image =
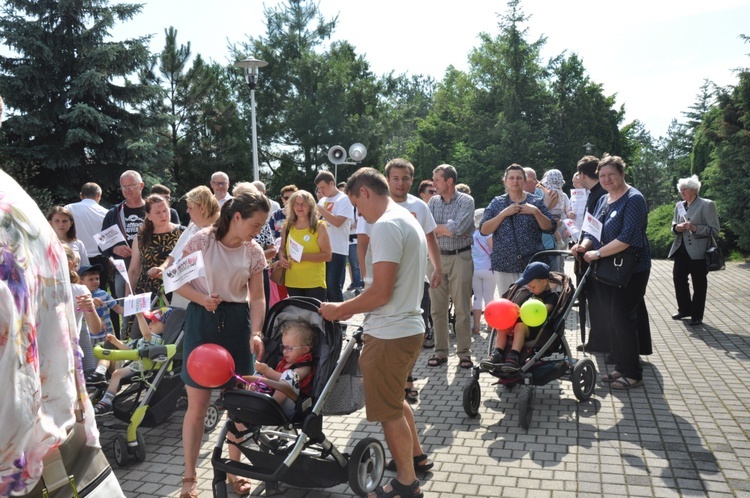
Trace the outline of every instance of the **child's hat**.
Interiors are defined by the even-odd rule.
[[[537,279],[550,279],[550,268],[546,263],[540,262],[532,262],[527,266],[522,275],[515,283],[518,285],[527,285],[531,281]]]
[[[173,309],[168,307],[163,307],[154,310],[148,311],[143,311],[142,313],[145,318],[150,321],[160,321],[165,324]]]
[[[79,277],[83,277],[84,273],[88,272],[89,271],[94,270],[100,273],[103,271],[103,267],[99,264],[94,264],[96,265],[83,265],[78,268],[77,272],[79,276]]]
[[[544,186],[548,188],[557,189],[561,189],[565,183],[562,173],[556,169],[549,169],[544,175],[540,183]]]

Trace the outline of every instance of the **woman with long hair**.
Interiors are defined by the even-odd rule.
[[[303,190],[298,190],[292,194],[285,207],[286,215],[286,223],[282,232],[281,243],[282,249],[279,253],[279,264],[286,268],[285,285],[290,296],[304,296],[313,297],[321,301],[326,301],[326,263],[331,260],[332,252],[329,238],[325,222],[318,219],[315,200],[312,194]],[[292,243],[301,247],[302,251],[299,262],[292,257]]]
[[[134,293],[137,294],[151,292],[155,295],[159,293],[162,282],[160,278],[161,272],[160,266],[167,258],[184,230],[182,226],[171,223],[171,215],[169,203],[165,198],[158,194],[151,194],[145,200],[146,217],[136,237],[133,242],[131,262],[128,270],[128,274],[131,285],[135,282]]]
[[[61,242],[72,249],[78,257],[80,266],[84,266],[90,264],[84,244],[77,236],[73,214],[69,210],[62,206],[58,205],[51,208],[47,213],[46,217]]]
[[[203,344],[217,344],[227,349],[233,357],[236,375],[247,375],[253,373],[253,355],[260,359],[263,354],[262,328],[265,314],[265,302],[262,272],[266,265],[266,259],[261,248],[254,239],[267,221],[270,205],[266,197],[258,192],[246,192],[226,201],[214,226],[199,231],[187,243],[182,257],[200,251],[205,265],[205,275],[182,286],[176,292],[191,302],[187,305],[183,349],[186,364],[192,350]],[[193,498],[197,496],[197,463],[204,427],[204,419],[211,400],[211,389],[200,385],[185,367],[180,374],[187,388],[188,406],[183,423],[183,443],[185,466],[181,498]],[[239,476],[228,476],[238,496],[250,492],[250,480]],[[238,460],[241,454],[236,446],[230,444],[229,453],[231,459]],[[231,380],[224,387],[234,387],[237,381]]]

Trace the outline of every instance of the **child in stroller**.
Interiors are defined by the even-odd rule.
[[[261,376],[255,375],[242,376],[248,383],[248,390],[269,394],[278,402],[287,416],[291,417],[296,407],[296,400],[300,393],[309,397],[312,385],[314,370],[312,351],[315,339],[315,334],[310,324],[302,320],[292,320],[282,324],[281,329],[283,356],[274,370],[267,364],[259,361],[255,361],[255,371]]]
[[[143,336],[130,344],[123,343],[112,334],[107,334],[106,341],[121,350],[139,349],[147,345],[160,345],[164,343],[162,336],[164,325],[172,310],[168,308],[164,308],[150,312],[146,311],[137,314],[139,326]],[[94,408],[96,415],[104,415],[112,412],[113,400],[119,389],[123,379],[144,370],[143,363],[139,360],[134,360],[125,367],[115,370],[112,374],[107,390]]]
[[[480,366],[488,371],[494,371],[499,368],[503,373],[516,373],[519,368],[519,357],[526,340],[531,336],[535,336],[541,328],[540,326],[530,328],[519,318],[513,328],[504,330],[497,330],[495,348],[490,357],[480,362]],[[531,292],[526,300],[534,298],[541,300],[546,306],[548,313],[552,312],[559,299],[561,285],[550,278],[550,267],[545,263],[537,261],[529,263],[522,275],[515,283],[518,286],[526,286]],[[507,346],[508,336],[513,337],[512,348],[506,358],[504,353]]]

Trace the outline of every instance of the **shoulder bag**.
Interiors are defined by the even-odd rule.
[[[269,276],[270,280],[278,285],[283,286],[285,285],[285,277],[286,269],[281,265],[280,261],[276,261],[273,265]],[[284,238],[282,240],[282,246],[279,251],[285,253],[285,248],[287,240],[289,236],[291,226],[286,226],[284,234]]]
[[[709,244],[705,254],[705,260],[708,271],[716,271],[725,269],[725,261],[721,250],[718,246],[713,234],[713,229],[710,229],[709,236]]]
[[[592,264],[592,270],[594,278],[602,283],[620,288],[626,287],[629,283],[637,263],[639,259],[639,255],[632,252],[626,252],[624,251],[611,256],[595,260]]]

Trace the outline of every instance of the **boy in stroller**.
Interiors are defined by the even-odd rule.
[[[112,344],[121,350],[139,349],[147,345],[160,345],[164,343],[162,336],[165,323],[172,311],[168,307],[150,312],[146,311],[136,314],[142,334],[141,338],[129,344],[124,343],[111,334],[107,334],[106,341]],[[94,408],[96,415],[102,415],[113,412],[113,400],[119,389],[122,380],[135,373],[143,371],[143,365],[140,360],[136,360],[124,367],[118,369],[113,372],[106,392]]]
[[[259,361],[255,361],[255,371],[262,376],[254,375],[242,376],[245,380],[249,382],[248,389],[253,391],[271,394],[282,408],[285,414],[289,417],[293,415],[296,406],[295,402],[300,393],[310,396],[314,371],[312,351],[314,344],[315,334],[310,324],[302,320],[292,320],[284,323],[281,328],[283,356],[274,370],[268,365]]]
[[[527,338],[537,334],[541,326],[531,328],[524,323],[519,318],[513,328],[504,330],[498,330],[496,339],[495,348],[490,357],[480,362],[480,366],[487,371],[494,371],[498,369],[505,373],[516,373],[519,369],[519,359],[521,351]],[[515,282],[518,286],[526,286],[531,292],[527,299],[535,298],[542,301],[546,306],[548,313],[552,311],[559,299],[560,287],[558,283],[550,279],[550,267],[545,263],[536,261],[529,264],[524,271],[520,279]],[[508,342],[508,336],[513,336],[512,348],[506,358],[504,353]]]

